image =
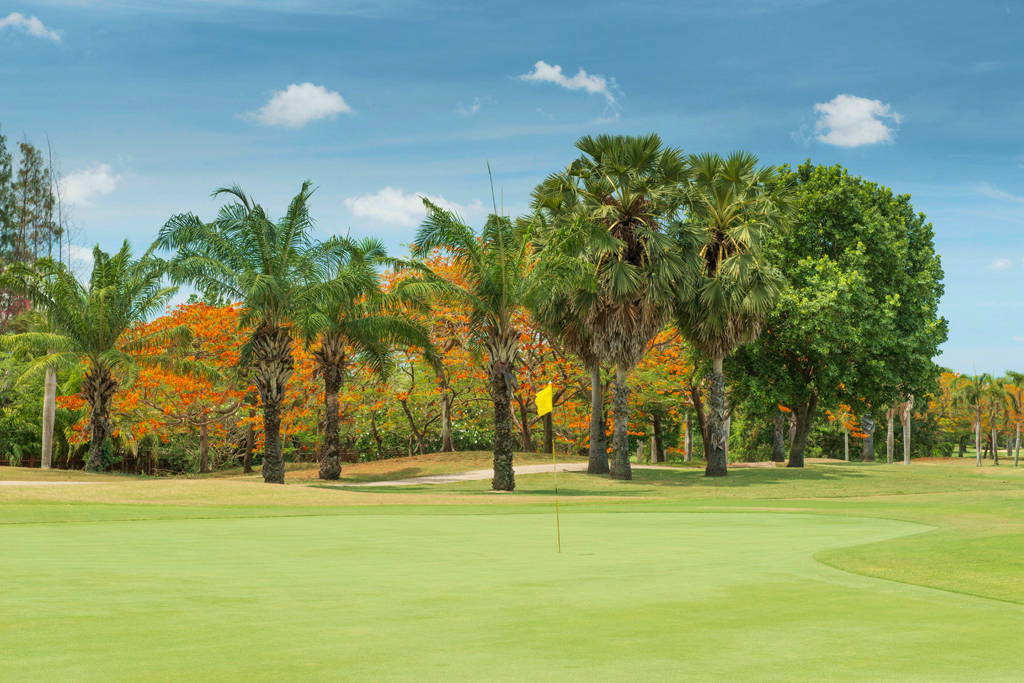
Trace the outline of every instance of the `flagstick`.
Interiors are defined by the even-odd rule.
[[[558,553],[561,553],[560,528],[559,506],[558,493],[557,473],[556,450],[554,443],[554,439],[552,439],[552,457],[555,500],[556,532],[557,547]],[[552,424],[552,433],[554,430],[554,425]],[[553,413],[552,415],[552,423],[553,423]]]

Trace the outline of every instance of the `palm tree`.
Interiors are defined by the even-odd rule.
[[[998,435],[998,421],[1000,416],[1008,417],[1009,409],[1007,402],[1009,395],[1001,378],[989,376],[984,388],[984,397],[988,405],[990,429],[990,441],[994,465],[999,466]]]
[[[961,377],[954,390],[954,403],[970,408],[974,414],[975,443],[976,451],[976,467],[982,467],[981,436],[982,409],[985,397],[985,388],[990,380],[989,374]]]
[[[1024,412],[1024,373],[1012,371],[1007,371],[1006,377],[1009,384],[1008,393],[1015,431],[1013,459],[1015,468],[1019,464],[1020,446],[1020,431],[1022,415]]]
[[[317,243],[311,238],[312,221],[307,207],[313,190],[308,180],[291,202],[285,215],[277,221],[270,220],[262,206],[253,202],[239,187],[221,188],[213,193],[214,198],[223,195],[234,200],[222,207],[213,221],[207,223],[190,213],[174,215],[160,231],[156,245],[168,250],[178,250],[169,270],[175,281],[192,284],[207,296],[215,299],[240,302],[243,306],[240,323],[251,329],[251,335],[242,350],[240,363],[251,367],[251,375],[262,402],[265,439],[263,474],[266,483],[284,483],[284,466],[280,436],[281,408],[287,384],[294,370],[292,326],[301,290],[310,283],[327,280],[339,253],[338,242]]]
[[[689,158],[691,178],[685,190],[686,218],[680,227],[686,238],[696,242],[700,261],[700,278],[694,295],[678,297],[675,309],[676,324],[683,335],[711,361],[708,461],[705,476],[723,476],[727,475],[725,381],[723,371],[723,360],[739,346],[756,338],[763,321],[771,310],[783,284],[782,276],[767,263],[762,253],[762,243],[767,231],[784,228],[789,218],[790,195],[787,187],[778,185],[776,169],[757,166],[757,157],[737,151],[726,158],[713,154],[694,155]],[[805,427],[794,439],[792,451],[800,454],[799,462],[790,461],[790,466],[803,466],[802,454],[807,435]],[[813,400],[801,410],[814,410]]]
[[[163,286],[165,262],[153,256],[151,249],[135,260],[126,240],[119,251],[111,255],[96,247],[93,251],[93,268],[88,283],[81,283],[65,264],[49,258],[40,260],[35,265],[13,264],[5,273],[1,287],[23,295],[46,316],[49,331],[5,335],[4,346],[34,348],[39,354],[22,375],[21,380],[26,381],[50,370],[71,369],[83,361],[87,367],[81,386],[81,394],[90,407],[89,427],[90,437],[86,470],[95,471],[102,469],[105,443],[112,435],[110,412],[113,399],[119,386],[134,380],[140,364],[177,367],[169,356],[140,353],[169,340],[180,342],[188,339],[187,329],[179,327],[143,335],[133,334],[133,326],[161,310],[176,288]]]
[[[341,446],[339,434],[338,396],[350,364],[361,363],[381,374],[386,374],[392,363],[391,351],[395,345],[415,346],[428,350],[428,356],[432,357],[428,331],[402,314],[401,306],[417,303],[403,296],[401,290],[391,293],[383,292],[376,266],[395,263],[386,257],[384,248],[379,240],[368,238],[357,242],[346,240],[341,241],[343,256],[327,280],[311,284],[300,294],[296,327],[307,344],[318,344],[313,353],[316,374],[324,381],[324,439],[320,453],[320,479],[338,480],[341,469]]]
[[[569,325],[563,326],[562,340],[592,371],[591,459],[589,472],[607,471],[606,456],[595,450],[595,437],[603,435],[603,409],[598,408],[601,363],[615,367],[613,458],[610,469],[613,478],[631,479],[628,438],[628,375],[643,357],[651,341],[667,322],[676,291],[689,287],[686,253],[665,228],[677,216],[681,205],[679,189],[688,172],[680,149],[665,147],[657,134],[644,136],[584,136],[575,145],[583,153],[564,170],[545,179],[532,193],[543,252],[540,261],[550,293],[546,308],[556,308]],[[541,313],[541,319],[551,320],[551,316]]]

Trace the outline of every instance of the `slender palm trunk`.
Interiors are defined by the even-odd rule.
[[[84,469],[90,471],[100,471],[104,465],[102,456],[105,443],[111,437],[111,432],[109,419],[112,400],[118,384],[107,367],[101,365],[92,367],[84,378],[82,384],[82,392],[90,407],[90,441],[87,461]]]
[[[844,450],[844,460],[849,462],[850,458],[849,449],[849,430],[845,426],[843,430]]]
[[[280,432],[281,420],[281,408],[287,383],[293,373],[292,340],[288,330],[283,327],[265,326],[258,328],[253,338],[252,351],[254,370],[254,381],[263,403],[263,417],[265,441],[263,457],[263,475],[265,483],[284,484],[284,465]]]
[[[613,420],[614,424],[613,441],[613,457],[610,470],[611,477],[617,479],[628,480],[632,478],[628,437],[628,417],[629,413],[628,400],[629,391],[628,382],[628,371],[622,367],[616,367],[615,388],[613,399]]]
[[[339,417],[339,402],[338,398],[344,379],[346,360],[344,340],[340,334],[326,334],[322,340],[320,347],[313,353],[317,363],[318,374],[323,378],[324,388],[323,400],[324,404],[324,435],[320,453],[319,478],[325,480],[336,480],[340,478],[342,453],[340,438]]]
[[[56,367],[47,367],[45,372],[42,417],[41,452],[41,459],[40,468],[49,469],[52,465],[53,441],[55,417],[56,375]]]
[[[999,457],[998,446],[997,431],[995,425],[995,418],[992,419],[991,436],[991,444],[994,463],[995,467],[999,465]]]
[[[441,407],[441,448],[442,452],[453,452],[454,448],[452,434],[452,396],[448,385],[442,384]]]
[[[1016,426],[1016,431],[1014,453],[1013,460],[1014,458],[1014,466],[1017,467],[1019,462],[1020,446],[1020,425],[1019,422]]]
[[[976,413],[975,428],[976,461],[976,467],[982,467],[981,435],[981,427],[980,410]]]
[[[902,415],[903,460],[905,464],[909,465],[911,461],[912,436],[911,429],[913,399],[911,397],[904,405]]]
[[[245,441],[245,449],[243,457],[243,471],[246,475],[252,472],[252,457],[255,446],[255,426],[251,421],[247,427]],[[250,407],[250,418],[255,417],[255,406]]]
[[[894,423],[896,408],[891,406],[887,411],[886,451],[886,460],[888,464],[893,464],[894,458]]]
[[[787,467],[804,467],[806,446],[811,425],[817,405],[817,396],[813,393],[810,398],[794,410],[796,428],[791,446],[790,455]]]
[[[710,477],[727,476],[726,434],[725,381],[723,371],[723,357],[717,357],[712,359],[712,371],[710,377],[710,407],[708,418],[709,445],[705,475]]]
[[[513,464],[513,454],[515,442],[513,418],[511,403],[511,388],[508,384],[506,372],[510,364],[499,361],[491,363],[490,374],[490,387],[494,413],[493,470],[492,490],[512,491],[515,487]]]
[[[605,434],[605,427],[603,386],[600,366],[596,364],[590,368],[591,384],[591,409],[588,460],[588,473],[595,474],[609,473],[609,466]]]
[[[199,444],[200,452],[200,473],[207,473],[210,471],[209,462],[209,427],[208,422],[204,420],[200,426]]]
[[[785,435],[784,431],[785,415],[780,411],[773,419],[773,427],[772,454],[771,458],[772,462],[785,462]]]
[[[689,413],[687,413],[685,419],[685,442],[684,440],[685,453],[684,458],[685,462],[692,462],[692,442],[691,419]]]

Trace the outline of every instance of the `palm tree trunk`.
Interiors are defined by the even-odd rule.
[[[248,425],[245,440],[245,449],[243,457],[243,471],[246,475],[252,472],[252,456],[255,445],[255,427],[251,421]],[[255,407],[250,407],[250,417],[253,417],[255,413]]]
[[[1020,425],[1019,422],[1016,426],[1015,446],[1014,451],[1014,466],[1017,467],[1019,462],[1020,446]]]
[[[53,441],[55,417],[56,375],[56,367],[47,367],[45,372],[42,420],[41,449],[41,459],[40,468],[49,469],[52,465]]]
[[[200,454],[200,473],[207,473],[210,471],[209,462],[209,429],[208,422],[204,420],[200,426],[199,444]]]
[[[894,458],[894,421],[896,409],[895,407],[890,407],[887,411],[886,451],[886,459],[888,464],[893,464]]]
[[[90,441],[88,458],[84,469],[90,471],[100,471],[104,465],[102,456],[105,443],[111,436],[109,418],[112,400],[118,384],[107,367],[103,366],[95,366],[84,376],[82,384],[82,392],[90,407]]]
[[[867,435],[864,439],[862,445],[862,451],[861,460],[864,462],[875,462],[874,451],[874,441],[875,421],[870,415],[866,415],[861,420],[863,431]]]
[[[771,458],[772,462],[785,462],[785,440],[784,429],[785,415],[780,410],[773,420],[773,429],[772,454]]]
[[[995,467],[999,465],[999,457],[998,446],[997,431],[995,425],[995,420],[993,416],[991,430],[991,442],[993,458]]]
[[[532,436],[530,420],[530,412],[527,404],[519,404],[521,440],[521,450],[525,452],[536,452]]]
[[[604,400],[600,365],[596,364],[590,368],[591,382],[591,409],[588,460],[588,473],[595,474],[609,473],[609,466],[605,435]]]
[[[796,428],[790,451],[790,456],[786,467],[804,467],[806,447],[811,424],[817,405],[817,394],[812,394],[809,399],[799,406],[794,412]]]
[[[912,440],[911,429],[913,398],[911,397],[904,405],[902,415],[902,433],[904,457],[904,464],[910,465],[911,460],[911,454]]]
[[[613,441],[613,457],[610,470],[611,477],[617,479],[628,480],[632,478],[628,437],[628,418],[629,414],[628,399],[629,390],[628,385],[628,371],[621,366],[616,368],[615,389],[613,400],[613,420],[614,424]]]
[[[976,415],[975,434],[976,456],[976,467],[982,467],[981,435],[981,427],[980,410]]]
[[[451,415],[452,403],[452,396],[448,386],[442,386],[441,407],[441,448],[442,452],[454,452],[452,433],[452,419]]]
[[[263,403],[263,417],[265,440],[263,459],[263,475],[265,483],[284,484],[284,464],[280,434],[281,408],[287,383],[293,373],[292,340],[288,330],[280,327],[264,326],[257,330],[253,337],[252,350],[254,369],[254,381]]]
[[[515,441],[513,417],[511,405],[511,389],[506,378],[508,364],[499,361],[491,363],[490,374],[490,387],[494,413],[493,470],[492,489],[500,491],[512,491],[515,487],[513,463],[513,454]]]
[[[652,416],[652,459],[654,463],[662,463],[666,461],[662,433],[662,417],[659,412],[655,412]]]
[[[684,458],[685,462],[692,462],[692,442],[691,419],[688,411],[685,418],[685,439],[684,443],[685,453]]]
[[[723,371],[723,357],[717,357],[712,359],[712,371],[710,377],[710,407],[708,418],[709,445],[705,475],[709,477],[727,476],[727,461],[725,448],[726,430],[725,383]]]
[[[849,429],[844,427],[843,431],[844,445],[844,460],[849,462],[850,458],[849,451]]]
[[[323,480],[339,480],[341,471],[341,448],[339,428],[339,415],[338,396],[341,386],[339,373],[324,374],[324,439],[320,454],[319,478]]]

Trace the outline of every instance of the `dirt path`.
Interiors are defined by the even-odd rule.
[[[400,486],[407,486],[429,484],[441,484],[465,481],[492,479],[493,469],[480,469],[459,473],[425,476],[402,479],[346,484],[346,486],[371,487]],[[537,464],[513,466],[516,475],[550,472],[553,466],[549,464]],[[559,472],[574,472],[587,471],[587,462],[559,463],[557,467]],[[671,466],[649,465],[643,465],[633,464],[632,469],[649,469],[672,470],[679,469]]]
[[[86,485],[98,482],[68,481],[27,481],[5,480],[0,480],[0,486],[51,486],[74,485]]]

